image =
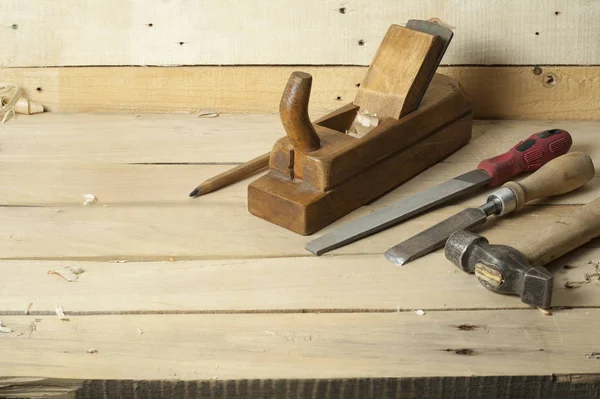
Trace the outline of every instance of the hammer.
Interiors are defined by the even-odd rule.
[[[552,261],[590,241],[600,235],[600,197],[567,216],[552,223],[535,235],[513,247],[502,245],[491,245],[485,237],[463,230],[453,233],[445,244],[445,257],[467,273],[474,273],[483,286],[497,293],[519,295],[524,303],[541,308],[550,308],[553,285],[553,275],[543,266]]]

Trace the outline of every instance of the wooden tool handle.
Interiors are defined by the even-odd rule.
[[[516,209],[520,209],[528,202],[537,199],[566,193],[574,190],[582,186],[594,177],[595,171],[593,163],[590,157],[580,152],[571,152],[556,158],[546,164],[536,172],[519,182],[508,182],[504,186],[509,188],[516,194]]]
[[[308,115],[308,106],[312,82],[312,76],[306,73],[296,71],[291,74],[281,99],[280,106],[280,117],[284,128],[295,150],[306,153],[314,151],[320,148],[320,140],[312,124]]]
[[[517,249],[525,255],[533,266],[542,266],[573,250],[599,236],[600,236],[600,197],[593,201],[582,207],[581,207],[571,214],[553,223],[537,235],[532,236],[530,239],[515,247]]]

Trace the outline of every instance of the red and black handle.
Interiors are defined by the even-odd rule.
[[[553,159],[568,152],[572,144],[572,139],[570,135],[567,131],[560,129],[551,129],[545,131],[539,132],[522,141],[517,144],[506,153],[484,160],[478,165],[477,169],[482,170],[488,173],[492,179],[490,186],[498,186],[508,181],[513,177],[524,172],[535,171],[548,162]]]

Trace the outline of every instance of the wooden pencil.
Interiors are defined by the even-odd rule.
[[[242,180],[247,177],[267,167],[268,167],[271,152],[259,156],[243,164],[237,166],[216,176],[206,180],[203,182],[189,194],[190,197],[195,198],[214,191],[226,186]]]

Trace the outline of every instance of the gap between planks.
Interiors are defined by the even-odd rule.
[[[413,313],[418,310],[424,311],[424,316],[429,313],[440,312],[481,312],[513,310],[523,311],[542,312],[541,310],[535,308],[519,307],[476,307],[472,308],[435,308],[413,309],[371,309],[329,308],[315,309],[311,308],[303,309],[276,309],[268,310],[258,309],[236,310],[215,309],[199,310],[142,310],[120,311],[65,311],[65,315],[69,318],[83,316],[146,315],[248,315],[287,314],[350,314],[363,313],[367,314],[376,313]],[[26,313],[22,311],[0,311],[0,316],[56,316],[56,311],[30,311]],[[580,309],[600,309],[600,305],[596,306],[589,306],[577,305],[579,306],[554,307],[547,309],[548,315],[550,316],[557,312],[568,310]]]

